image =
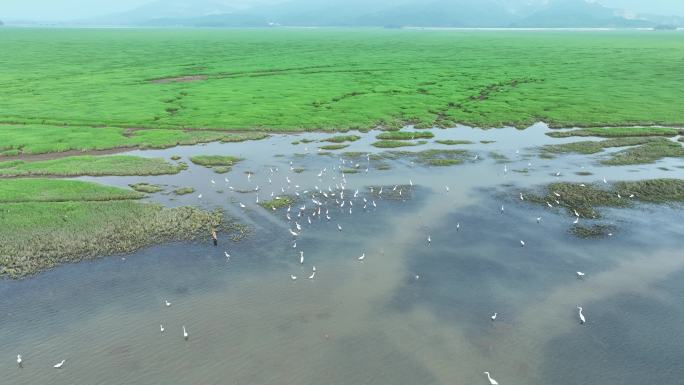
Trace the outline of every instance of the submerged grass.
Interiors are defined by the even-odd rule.
[[[435,143],[446,145],[462,145],[473,144],[473,142],[472,141],[464,140],[435,140]]]
[[[184,169],[183,164],[173,165],[161,158],[147,158],[132,156],[105,156],[101,157],[91,156],[75,156],[51,160],[28,162],[19,160],[0,162],[0,177],[35,176],[58,176],[62,177],[73,176],[105,176],[109,175],[118,176],[139,176],[154,175],[175,174]]]
[[[570,233],[579,238],[587,239],[592,238],[602,238],[610,235],[615,233],[617,229],[614,225],[600,224],[594,224],[589,226],[581,225],[575,225],[570,228]]]

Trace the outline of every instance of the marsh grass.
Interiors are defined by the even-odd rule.
[[[148,158],[132,156],[103,156],[99,157],[86,155],[61,158],[52,160],[28,162],[19,160],[13,161],[0,162],[0,177],[32,176],[57,176],[61,177],[76,176],[140,176],[174,174],[178,173],[184,169],[183,164],[173,165],[161,158]]]
[[[158,205],[125,200],[104,202],[52,202],[4,203],[0,205],[0,276],[17,278],[50,268],[63,263],[73,262],[88,258],[119,253],[128,253],[149,245],[175,240],[192,240],[202,236],[208,236],[211,227],[220,227],[224,219],[220,212],[209,212],[189,207],[168,209]]]
[[[65,126],[43,125],[30,125],[3,125],[0,131],[0,142],[3,146],[0,150],[0,157],[7,156],[30,155],[71,151],[95,151],[122,148],[160,149],[183,145],[192,145],[217,141],[226,142],[234,142],[263,139],[269,136],[265,133],[257,132],[234,133],[222,131],[168,129],[150,129],[132,130],[116,127]]]
[[[595,127],[593,128],[588,128],[572,130],[554,131],[545,134],[551,137],[558,138],[572,137],[576,136],[580,137],[591,136],[608,138],[625,137],[635,137],[660,136],[673,137],[684,131],[683,129],[660,127]]]
[[[354,33],[330,28],[311,31],[272,29],[196,29],[153,31],[142,29],[126,32],[104,29],[63,29],[56,33],[17,28],[3,30],[3,52],[9,52],[0,74],[0,122],[25,124],[135,127],[166,130],[199,127],[284,131],[368,129],[376,127],[391,129],[410,123],[417,127],[448,126],[458,123],[479,127],[515,126],[526,127],[540,119],[555,127],[579,127],[683,124],[679,97],[684,86],[680,65],[684,59],[680,36],[631,31],[617,34],[590,32],[585,34],[549,32],[522,35],[496,31],[485,34],[451,31],[432,31],[428,34],[417,31],[370,29]],[[146,80],[200,76],[204,80],[181,83],[151,83]],[[187,66],[187,57],[201,58],[212,65],[197,71]],[[92,137],[73,147],[91,146],[100,139]],[[42,141],[54,149],[58,140]],[[79,60],[79,71],[74,71],[73,60]],[[215,49],[230,42],[231,49]],[[644,104],[644,97],[657,102]],[[116,141],[126,142],[119,133]]]
[[[554,154],[575,152],[573,153],[588,154],[592,154],[601,152],[606,148],[623,147],[640,145],[648,143],[669,142],[669,140],[662,138],[640,137],[625,137],[599,141],[583,141],[568,143],[541,146],[541,151]]]
[[[338,150],[343,149],[349,147],[349,145],[347,144],[333,144],[329,145],[325,145],[319,147],[321,148],[319,149],[329,151],[334,150]]]
[[[596,184],[589,184],[582,186],[578,183],[553,183],[546,186],[542,195],[531,193],[526,194],[528,202],[544,205],[548,202],[555,206],[564,207],[569,214],[574,215],[574,209],[584,218],[600,218],[600,214],[595,208],[600,207],[614,207],[621,208],[632,207],[638,201],[653,203],[668,203],[684,201],[684,179],[653,179],[651,180],[617,182],[608,186],[604,186]],[[558,193],[560,197],[554,194]]]
[[[358,140],[362,138],[361,137],[357,135],[337,135],[339,136],[335,136],[328,138],[324,139],[321,141],[327,142],[334,143],[353,142]]]
[[[372,142],[372,146],[379,148],[391,148],[408,147],[422,145],[428,143],[425,141],[421,141],[415,142],[396,140],[381,140],[373,143]]]
[[[405,140],[426,139],[430,139],[434,137],[434,134],[430,131],[410,131],[412,132],[404,131],[387,131],[389,132],[384,132],[376,136],[377,139],[384,140]]]
[[[621,165],[644,164],[653,163],[665,157],[675,157],[679,158],[684,157],[684,148],[681,144],[665,139],[651,142],[642,145],[625,149],[614,154],[608,159],[602,160],[601,163],[605,165]]]
[[[163,191],[164,189],[160,186],[147,183],[138,183],[134,184],[130,184],[129,186],[134,190],[143,193],[154,193]]]
[[[0,203],[46,202],[89,201],[98,201],[131,200],[143,198],[145,194],[125,189],[101,185],[95,183],[75,180],[22,178],[20,179],[9,179],[0,181]]]
[[[283,195],[285,196],[278,196],[271,200],[258,202],[261,207],[270,211],[276,211],[279,209],[284,208],[290,206],[296,202],[295,198],[291,196]]]
[[[179,196],[191,194],[195,192],[195,189],[191,187],[183,187],[173,190],[173,192],[174,194]]]

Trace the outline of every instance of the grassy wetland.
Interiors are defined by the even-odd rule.
[[[502,383],[571,385],[576,383],[669,384],[684,376],[679,360],[684,348],[672,335],[682,335],[684,272],[681,213],[684,206],[684,118],[680,106],[683,83],[684,40],[681,34],[628,31],[483,31],[300,29],[267,30],[173,29],[70,30],[0,29],[3,50],[0,104],[0,309],[12,309],[1,316],[0,353],[7,357],[25,353],[26,367],[19,369],[12,360],[0,360],[3,383],[220,383],[228,378],[237,383],[301,385],[328,383],[477,384],[487,369]],[[46,362],[66,358],[67,366],[57,374]],[[577,306],[583,306],[589,322],[578,322]],[[207,365],[207,357],[221,357],[219,364]],[[181,327],[187,327],[191,336],[183,341]]]

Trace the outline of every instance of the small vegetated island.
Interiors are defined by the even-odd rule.
[[[273,133],[314,131],[341,132],[320,140],[320,150],[337,151],[354,145],[363,132],[377,127],[384,130],[371,145],[378,149],[425,146],[434,136],[431,127],[449,128],[461,124],[485,128],[508,126],[523,128],[541,120],[553,127],[581,127],[550,132],[553,138],[594,137],[604,138],[551,144],[539,149],[545,157],[566,153],[597,154],[604,166],[643,164],[683,155],[681,97],[684,44],[677,34],[653,35],[639,33],[480,33],[365,30],[350,34],[342,30],[189,30],[161,32],[105,30],[63,30],[52,34],[39,29],[4,29],[0,31],[4,54],[0,86],[0,277],[21,277],[70,261],[135,250],[154,243],[205,236],[212,228],[226,229],[234,225],[222,213],[194,207],[167,208],[141,199],[157,193],[173,194],[179,199],[194,192],[193,187],[164,187],[141,180],[126,189],[66,178],[89,176],[160,176],[187,172],[188,165],[178,160],[112,154],[135,149],[159,149],[212,142],[236,142],[262,139]],[[552,185],[546,191],[563,191],[565,204],[590,215],[596,206],[622,206],[609,194],[633,190],[642,201],[681,200],[681,185],[677,181],[659,180],[632,185],[614,185],[611,190]],[[389,168],[388,160],[404,158],[424,166],[449,166],[477,159],[466,150],[385,151],[369,157],[377,169]],[[224,175],[242,159],[226,155],[195,155],[189,161]],[[259,203],[267,210],[277,211],[295,202],[290,196]],[[436,144],[452,146],[473,143],[461,140],[437,140]],[[143,47],[120,54],[122,44]],[[530,201],[544,203],[543,192]],[[168,49],[169,34],[173,34],[173,49]],[[347,167],[345,173],[358,172],[359,168]],[[319,53],[313,66],[310,53]],[[313,142],[304,138],[294,144]],[[409,124],[415,129],[398,130]],[[658,194],[659,188],[673,193]]]

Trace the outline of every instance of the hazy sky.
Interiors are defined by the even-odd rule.
[[[102,15],[127,10],[153,0],[0,0],[0,20],[7,19],[52,20],[56,21],[67,20]],[[609,7],[628,9],[637,12],[684,16],[684,0],[595,0]],[[230,3],[232,0],[215,0]],[[191,4],[194,0],[186,0]]]

